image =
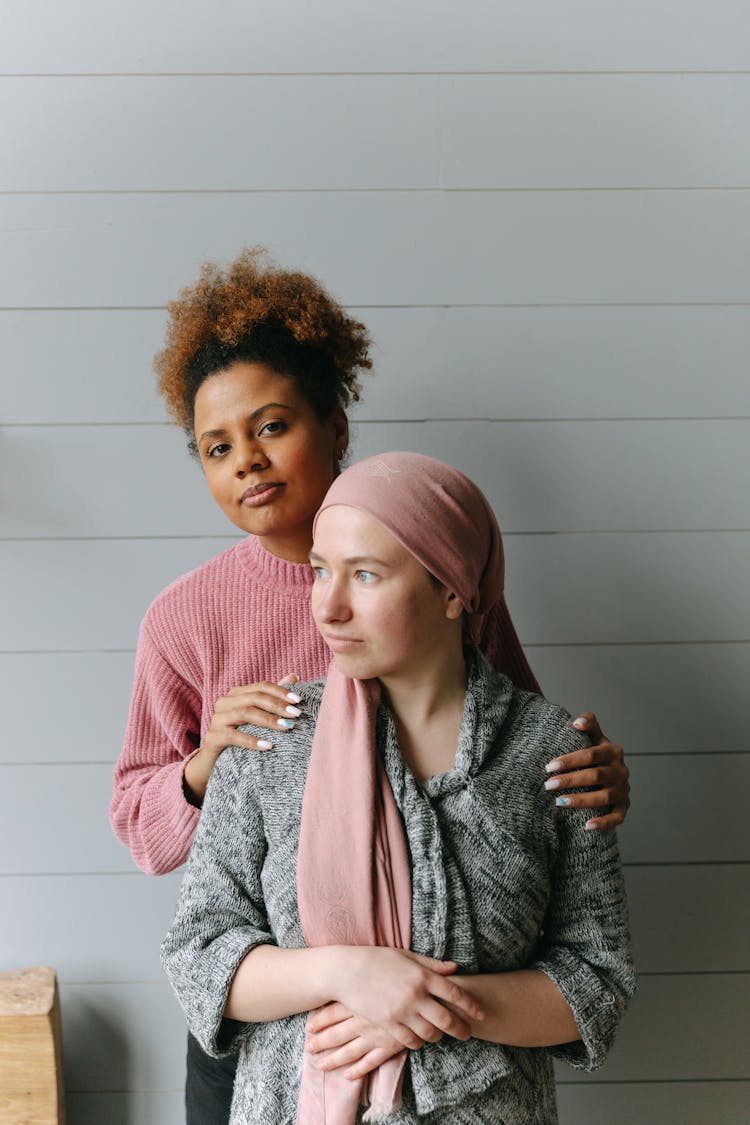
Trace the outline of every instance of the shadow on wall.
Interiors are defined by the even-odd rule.
[[[63,990],[63,1031],[66,1087],[69,1119],[72,1125],[101,1125],[102,1101],[106,1099],[107,1125],[130,1125],[136,1119],[132,1106],[134,1080],[136,1068],[133,1056],[139,1045],[133,1042],[132,1023],[125,1018],[119,1002],[110,1002],[106,986],[93,986],[85,993],[83,987],[69,986]],[[101,1091],[113,1092],[117,1097],[109,1097]]]

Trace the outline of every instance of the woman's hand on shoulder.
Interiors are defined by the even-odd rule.
[[[186,764],[183,776],[188,798],[198,805],[202,803],[211,773],[222,752],[231,745],[254,751],[265,751],[273,748],[273,738],[260,738],[238,730],[241,725],[250,724],[273,731],[292,729],[301,713],[299,696],[290,689],[300,678],[291,672],[278,683],[262,682],[232,688],[228,693],[217,700],[211,722],[198,752]]]
[[[575,719],[573,725],[590,736],[593,745],[552,760],[545,767],[550,776],[544,785],[561,808],[598,808],[611,805],[610,811],[586,821],[586,829],[600,830],[618,826],[625,820],[630,804],[629,770],[625,762],[623,748],[605,738],[594,713],[586,712]],[[570,793],[566,791],[581,787],[588,791],[581,793]]]
[[[229,746],[238,746],[253,750],[268,750],[274,746],[271,738],[258,738],[237,729],[241,725],[250,724],[274,731],[292,729],[301,714],[300,697],[289,688],[300,679],[293,673],[284,677],[278,684],[263,682],[231,688],[228,693],[217,700],[210,726],[203,740],[202,749],[216,758]]]

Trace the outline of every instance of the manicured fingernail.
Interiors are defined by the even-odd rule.
[[[595,830],[597,826],[594,820],[588,820],[584,826],[585,830]]]
[[[282,718],[277,718],[277,725],[283,729],[287,730],[291,730],[294,726],[294,722],[290,719]]]
[[[286,696],[287,699],[293,703],[297,703],[301,702],[301,697],[293,692],[289,692]]]
[[[300,717],[301,713],[300,709],[294,706],[289,705],[285,709],[286,713],[295,717]]]
[[[572,725],[577,729],[586,729],[588,724],[586,719],[580,717],[575,719]]]
[[[572,803],[571,799],[567,797],[557,797],[554,803],[558,806],[567,806]]]
[[[273,743],[267,740],[257,740],[257,749],[269,750],[273,748]]]
[[[553,790],[560,787],[561,783],[562,783],[560,778],[555,778],[547,780],[544,784],[545,790]]]
[[[552,761],[547,763],[545,767],[545,772],[554,772],[560,770],[562,763],[559,761]]]

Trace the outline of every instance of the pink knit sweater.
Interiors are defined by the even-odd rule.
[[[186,801],[181,782],[186,759],[195,752],[211,722],[216,701],[233,687],[267,680],[274,682],[294,671],[305,681],[323,679],[331,656],[315,628],[310,610],[311,569],[308,564],[291,563],[269,554],[255,537],[249,537],[171,584],[152,603],[141,626],[136,657],[134,685],[124,746],[115,771],[110,820],[115,834],[129,849],[139,867],[151,874],[163,874],[181,865],[187,856],[201,811]],[[485,620],[481,647],[496,669],[509,675],[519,687],[539,690],[528,665],[508,667],[502,656],[506,615],[493,609]]]

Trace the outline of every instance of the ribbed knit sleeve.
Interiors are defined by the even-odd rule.
[[[252,535],[170,585],[151,604],[141,627],[136,658],[135,679],[124,746],[115,773],[110,818],[115,834],[129,848],[138,866],[151,875],[165,873],[185,862],[200,814],[184,797],[181,781],[186,760],[195,752],[211,723],[216,701],[237,686],[277,680],[291,671],[310,681],[324,676],[330,655],[315,627],[308,604],[313,574],[308,564],[293,563],[270,555]]]
[[[507,676],[520,689],[542,694],[541,689],[527,660],[517,635],[504,599],[502,597],[485,616],[482,626],[479,647],[495,671]]]
[[[110,822],[116,835],[131,852],[136,863],[146,874],[163,874],[181,865],[186,860],[200,812],[185,799],[182,784],[185,761],[196,750],[196,743],[190,739],[200,732],[201,702],[193,688],[181,677],[162,653],[151,634],[148,617],[141,626],[136,657],[135,679],[124,746],[115,770],[113,793],[110,805]]]

